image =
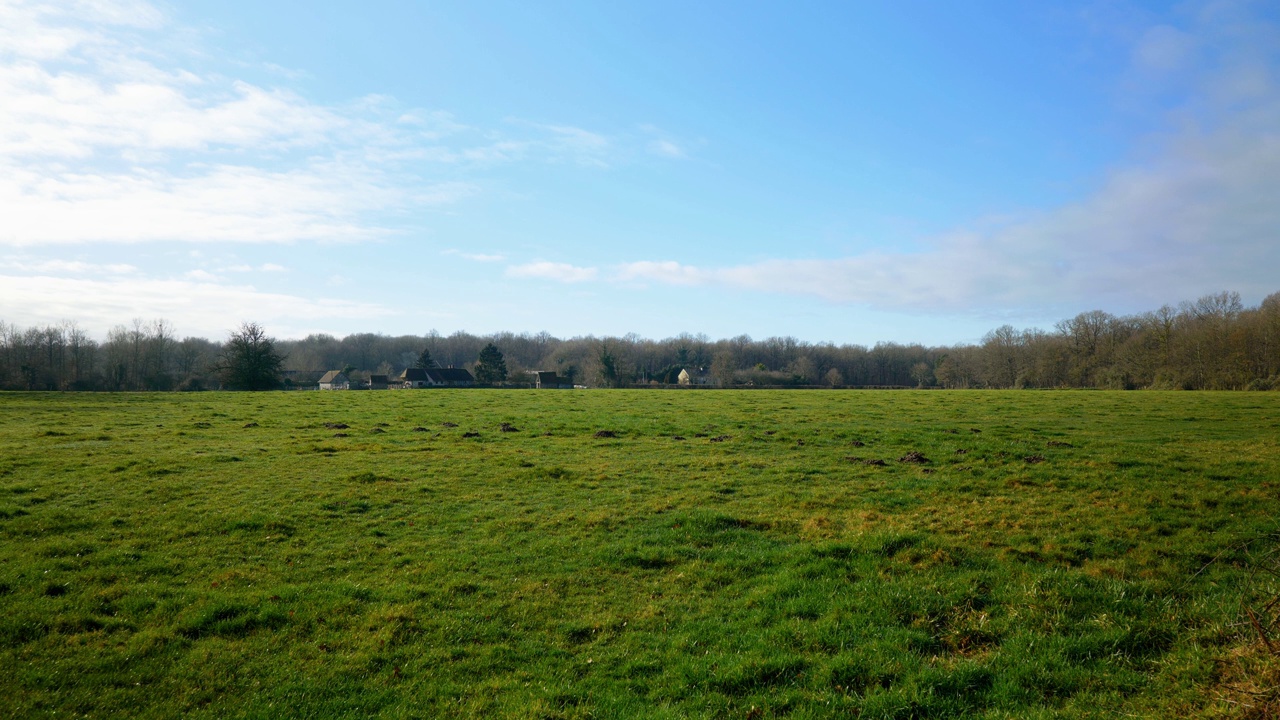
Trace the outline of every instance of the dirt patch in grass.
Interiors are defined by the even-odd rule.
[[[1043,456],[1038,454],[1033,454],[1035,455],[1030,455],[1023,458],[1024,461],[1029,464],[1035,464],[1043,462],[1047,459]]]
[[[429,432],[425,427],[417,426],[412,429],[411,432]]]
[[[618,434],[614,431],[608,430],[602,430],[595,432],[593,437],[600,439],[617,438]]]
[[[963,448],[961,448],[955,450],[955,454],[967,454],[968,450]]]
[[[334,434],[333,437],[338,438],[350,437],[348,433],[344,433],[340,432]]]
[[[387,432],[381,427],[374,427],[370,432],[374,434],[379,434]]]
[[[457,427],[457,424],[452,422],[446,421],[441,423],[442,427],[448,428],[452,428]]]
[[[480,437],[480,432],[469,431],[463,433],[462,436],[464,438],[475,438]]]
[[[1046,444],[1047,447],[1054,448],[1073,448],[1074,446],[1070,443],[1062,441],[1048,441]]]
[[[858,440],[854,440],[849,444],[853,447],[865,447],[865,442]]]
[[[686,440],[686,438],[682,436],[678,435],[674,435],[671,439],[678,441],[682,441]]]
[[[720,436],[713,437],[709,439],[709,442],[713,442],[718,443],[731,439],[732,436],[726,435],[718,435]],[[802,441],[797,441],[801,444],[803,444]]]
[[[902,463],[919,464],[924,464],[931,461],[919,451],[910,451],[897,460]]]
[[[255,422],[251,422],[243,425],[243,428],[250,428],[259,427],[259,424]]]
[[[869,466],[886,466],[887,464],[884,460],[878,459],[868,459],[863,461],[863,464]]]
[[[505,422],[500,425],[500,432],[509,433],[520,432],[519,428],[516,427],[509,423]]]
[[[339,422],[331,422],[329,423],[325,423],[324,427],[328,429],[334,429],[339,430],[344,429],[348,429],[350,426],[347,424]]]

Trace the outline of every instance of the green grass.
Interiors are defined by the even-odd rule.
[[[475,391],[345,393],[0,395],[0,685],[9,714],[20,717],[743,717],[988,718],[1246,716],[1265,705],[1280,676],[1244,614],[1244,604],[1280,594],[1276,579],[1258,572],[1258,557],[1276,548],[1280,507],[1280,393]],[[930,460],[922,465],[898,461],[913,450]]]

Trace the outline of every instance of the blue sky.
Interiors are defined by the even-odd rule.
[[[812,342],[971,342],[998,325],[1041,326],[1092,308],[1127,314],[1230,289],[1252,304],[1280,287],[1280,5],[1262,2],[697,3],[283,2],[92,0],[58,3],[0,0],[0,320],[26,326],[74,319],[97,334],[134,318],[167,318],[183,333],[219,338],[244,319],[262,322],[272,334],[545,331],[558,335],[792,335]]]

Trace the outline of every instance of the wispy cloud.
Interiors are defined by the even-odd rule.
[[[641,124],[639,128],[641,135],[650,138],[645,145],[645,150],[648,154],[669,159],[680,159],[687,156],[687,143],[672,138],[666,131],[653,124]]]
[[[21,272],[43,274],[61,274],[82,275],[86,274],[109,275],[133,274],[139,271],[134,265],[123,263],[93,263],[75,260],[51,259],[42,259],[19,256],[9,256],[4,258],[3,267],[12,272]]]
[[[488,263],[505,261],[506,255],[498,253],[468,253],[452,248],[442,251],[442,254],[460,257],[477,262],[484,262]]]
[[[593,267],[582,267],[564,263],[539,261],[521,265],[509,266],[505,272],[506,276],[518,278],[536,278],[553,280],[565,283],[576,283],[594,280],[598,274],[598,269]]]
[[[670,158],[681,158],[685,156],[685,152],[680,146],[673,142],[668,140],[653,140],[648,145],[648,151],[652,154]]]
[[[689,286],[707,284],[715,280],[714,273],[674,261],[636,261],[619,266],[615,270],[614,279],[625,282],[642,282],[649,281],[667,284]]]
[[[1255,298],[1278,289],[1276,268],[1280,268],[1280,204],[1273,199],[1280,177],[1280,104],[1267,103],[1209,133],[1190,132],[1170,143],[1164,156],[1149,165],[1117,169],[1096,192],[1079,202],[1018,221],[936,237],[914,252],[877,251],[849,257],[813,259],[776,259],[732,266],[706,267],[671,261],[638,261],[615,267],[607,277],[617,282],[648,282],[678,286],[726,286],[756,291],[815,296],[832,302],[933,312],[1007,310],[1034,307],[1071,306],[1148,307],[1194,295],[1232,288]]]

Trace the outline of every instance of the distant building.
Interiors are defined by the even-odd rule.
[[[430,385],[430,381],[427,375],[427,370],[420,368],[407,368],[398,378],[404,388],[425,388]]]
[[[407,368],[398,378],[405,388],[449,387],[466,387],[474,385],[474,378],[468,370],[460,368]]]
[[[533,384],[536,389],[571,389],[574,387],[571,381],[567,378],[560,378],[555,371],[530,371],[533,378]]]
[[[319,380],[319,386],[321,390],[350,390],[350,382],[347,376],[339,370],[333,370],[325,373]]]
[[[384,390],[388,389],[389,379],[387,375],[376,374],[372,374],[369,376],[368,387],[372,390]]]
[[[681,370],[678,376],[678,384],[682,385],[697,386],[703,386],[712,385],[713,379],[708,370],[704,368],[693,369],[686,368]]]

